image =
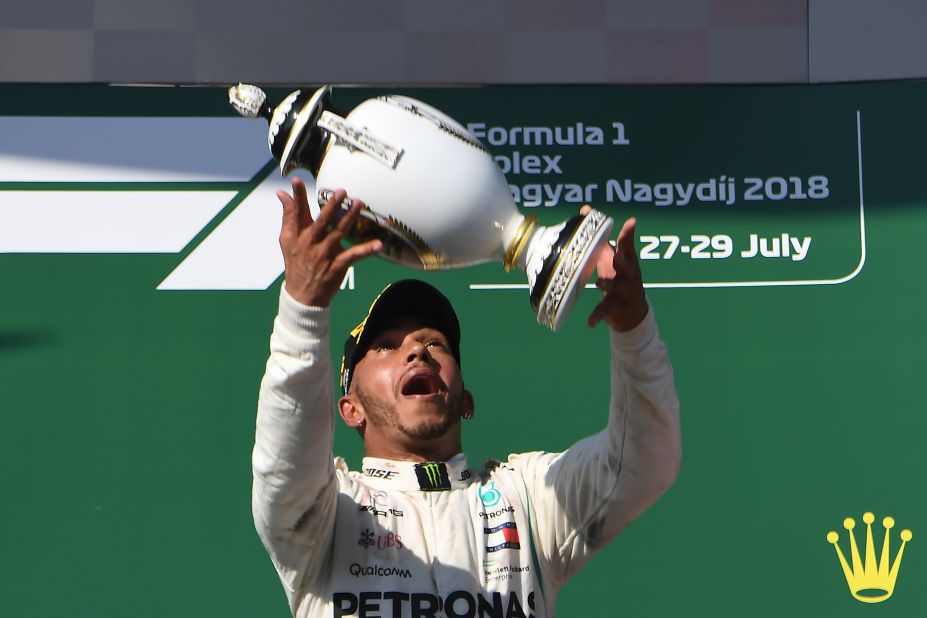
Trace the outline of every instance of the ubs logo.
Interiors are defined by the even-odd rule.
[[[374,533],[369,529],[365,529],[361,534],[358,544],[366,549],[375,544]]]
[[[378,535],[368,528],[362,531],[358,544],[366,549],[375,546],[379,550],[383,550],[392,548],[399,549],[405,548],[399,534],[392,532]]]

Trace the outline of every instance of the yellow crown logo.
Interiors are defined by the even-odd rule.
[[[880,559],[877,566],[873,539],[872,524],[876,519],[872,512],[865,512],[862,520],[867,525],[865,555],[865,561],[861,559],[853,530],[856,524],[855,520],[848,517],[843,522],[844,527],[848,532],[852,565],[851,569],[838,543],[839,535],[834,531],[827,532],[827,540],[834,546],[852,596],[861,602],[875,603],[886,601],[893,593],[905,546],[912,538],[911,530],[901,530],[900,537],[902,542],[893,562],[890,561],[890,532],[896,523],[892,517],[885,517],[882,522],[885,532]]]

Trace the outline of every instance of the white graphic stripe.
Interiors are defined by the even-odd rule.
[[[243,202],[218,225],[214,231],[158,286],[158,290],[265,290],[283,273],[283,263],[279,245],[279,238],[282,208],[275,194],[278,189],[290,190],[290,181],[281,177],[275,168]],[[311,176],[300,174],[305,180],[310,196],[314,191]]]
[[[202,182],[247,181],[271,159],[266,147],[267,123],[237,118],[0,117],[0,182]]]
[[[177,253],[236,195],[229,191],[204,191],[190,192],[168,191],[2,191],[0,195],[0,253]]]

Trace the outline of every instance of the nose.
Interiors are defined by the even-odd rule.
[[[413,340],[407,345],[407,353],[406,360],[410,363],[420,359],[426,362],[431,358],[427,347],[421,341]]]

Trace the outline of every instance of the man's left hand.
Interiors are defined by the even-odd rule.
[[[588,319],[589,327],[595,326],[600,321],[604,321],[614,330],[620,332],[630,330],[642,322],[648,311],[648,305],[645,294],[635,242],[636,219],[632,217],[626,220],[620,231],[614,249],[609,243],[603,247],[597,261],[598,279],[595,285],[604,292],[604,297],[591,313]],[[583,207],[582,214],[588,213],[588,207]]]

